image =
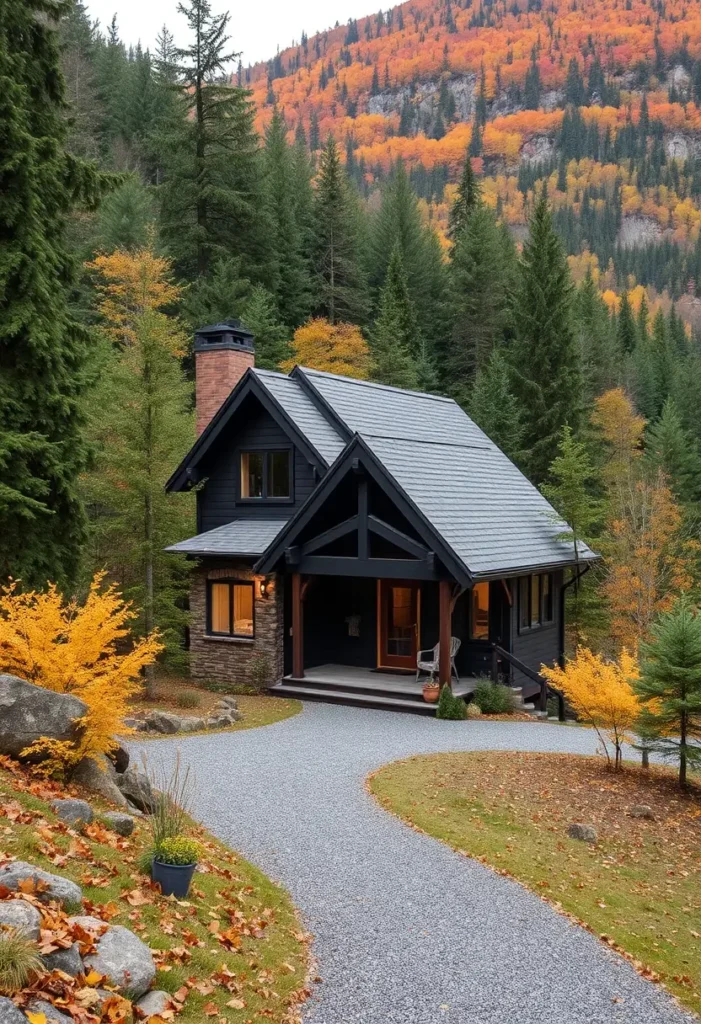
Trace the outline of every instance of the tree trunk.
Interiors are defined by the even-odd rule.
[[[687,754],[686,750],[687,732],[687,712],[683,711],[681,715],[680,726],[680,750],[679,773],[679,786],[685,789],[687,786]]]
[[[145,633],[147,637],[154,629],[154,521],[153,498],[153,452],[154,448],[153,427],[153,414],[151,390],[151,362],[146,358],[144,368],[144,375],[147,385],[147,397],[145,443],[145,453],[148,483],[144,497],[144,619]],[[156,694],[155,675],[155,666],[153,662],[145,667],[146,693],[148,699],[155,699]]]

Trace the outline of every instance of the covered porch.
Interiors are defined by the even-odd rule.
[[[414,675],[396,673],[375,669],[330,663],[306,670],[304,676],[300,679],[291,674],[284,677],[283,682],[306,682],[318,687],[341,688],[361,693],[366,692],[380,692],[401,697],[422,697],[423,680],[417,682]],[[474,693],[475,677],[461,677],[457,680],[453,679],[452,689],[455,695],[465,698]]]

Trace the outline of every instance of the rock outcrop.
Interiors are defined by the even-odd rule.
[[[19,759],[23,750],[42,737],[65,741],[73,741],[80,735],[78,721],[87,711],[87,705],[75,696],[58,693],[33,684],[14,676],[2,674],[0,678],[0,753]]]
[[[42,901],[55,900],[66,906],[81,904],[83,897],[82,889],[76,884],[63,876],[52,874],[23,861],[14,861],[0,867],[0,886],[4,886],[11,891],[18,891],[20,881],[31,879],[45,884],[46,888],[39,887],[43,890],[37,894]]]

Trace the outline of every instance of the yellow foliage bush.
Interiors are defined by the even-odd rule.
[[[81,723],[80,739],[74,744],[43,738],[24,753],[41,753],[49,759],[43,765],[47,771],[70,767],[86,756],[97,757],[117,747],[116,734],[129,732],[124,723],[130,699],[140,688],[139,676],[144,667],[152,663],[162,649],[157,632],[139,640],[128,649],[129,623],[137,615],[113,585],[103,587],[104,573],[97,573],[92,582],[85,602],[81,605],[74,599],[66,601],[53,584],[44,592],[20,592],[15,581],[0,589],[0,669],[55,692],[72,694],[84,701],[88,709]]]
[[[614,767],[620,768],[622,760],[622,745],[634,727],[640,712],[639,701],[631,683],[639,677],[638,661],[624,649],[618,662],[593,654],[588,648],[579,648],[574,659],[569,659],[564,669],[541,666],[541,674],[557,689],[561,691],[580,719],[590,723],[596,730],[602,743],[605,754],[610,766],[611,760],[607,740],[614,745],[615,752]]]

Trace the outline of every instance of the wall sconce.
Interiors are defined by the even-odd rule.
[[[260,593],[261,597],[268,597],[268,584],[266,580],[262,580],[259,585]]]

